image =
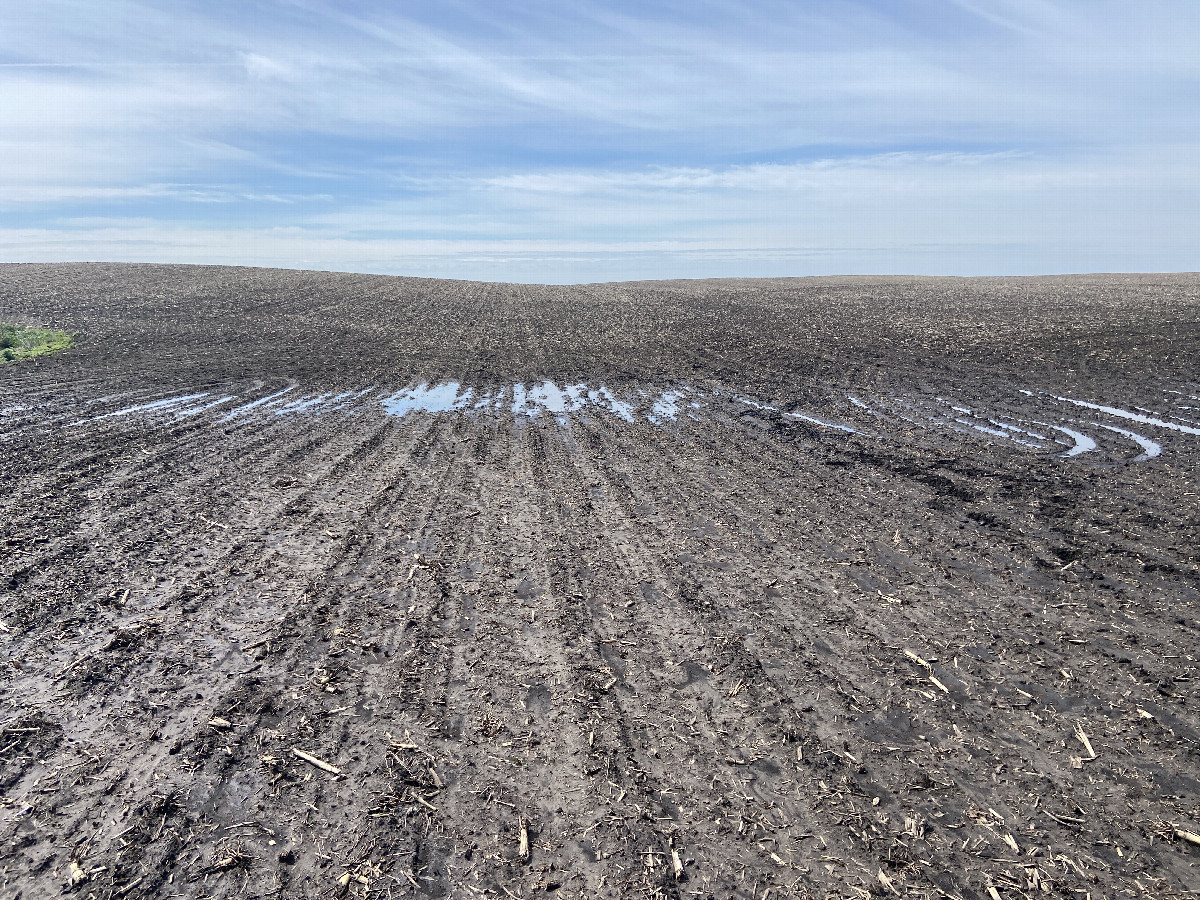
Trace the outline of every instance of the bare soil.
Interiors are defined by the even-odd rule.
[[[38,322],[78,334],[76,348],[0,370],[0,897],[284,897],[1029,898],[1186,897],[1199,890],[1200,744],[1197,686],[1200,519],[1200,275],[1003,279],[867,278],[667,282],[541,287],[250,269],[99,265],[0,265],[0,320]]]

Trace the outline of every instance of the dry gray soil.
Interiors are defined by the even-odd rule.
[[[1189,897],[1199,886],[1200,736],[1197,690],[1200,517],[1200,275],[1020,279],[816,279],[634,283],[558,288],[231,268],[95,265],[0,265],[0,318],[78,331],[78,348],[0,370],[0,896],[7,898],[293,897],[1046,898]]]

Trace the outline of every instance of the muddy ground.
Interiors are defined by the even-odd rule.
[[[1200,718],[1197,713],[1200,396],[1200,275],[1025,279],[814,279],[536,287],[233,268],[0,265],[0,318],[78,331],[78,348],[0,371],[0,644],[0,897],[295,897],[1046,898],[1186,897],[1200,884]]]

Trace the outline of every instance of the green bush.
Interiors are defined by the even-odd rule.
[[[46,354],[70,347],[74,345],[74,336],[64,331],[8,324],[0,324],[0,363],[14,362]]]

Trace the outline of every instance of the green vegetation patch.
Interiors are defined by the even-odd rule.
[[[7,324],[0,324],[0,364],[19,361],[50,353],[73,346],[75,341],[74,335],[58,330]]]

